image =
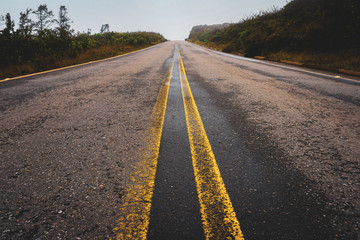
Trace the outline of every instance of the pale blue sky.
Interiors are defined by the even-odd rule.
[[[246,16],[257,13],[261,10],[266,10],[273,6],[282,7],[290,0],[0,0],[0,15],[5,15],[8,11],[15,21],[17,27],[20,12],[24,11],[28,8],[36,9],[41,4],[47,4],[48,8],[53,11],[56,18],[58,15],[59,7],[64,4],[67,8],[72,22],[71,27],[80,32],[87,31],[88,28],[92,29],[92,33],[99,32],[102,24],[109,23],[111,31],[153,31],[161,33],[169,40],[180,40],[184,39],[188,36],[192,26],[206,24],[217,24],[227,22],[237,22]]]

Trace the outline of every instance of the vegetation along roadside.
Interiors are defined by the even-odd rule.
[[[74,33],[70,26],[71,21],[68,15],[68,9],[64,6],[60,6],[58,17],[55,20],[53,12],[48,9],[46,5],[40,5],[36,10],[28,9],[20,13],[18,28],[15,30],[15,23],[8,12],[5,16],[0,16],[0,25],[2,29],[0,32],[0,79],[6,78],[72,65],[114,56],[143,48],[166,41],[164,37],[158,33],[150,32],[129,32],[125,33],[113,32],[109,30],[109,24],[103,24],[98,34],[91,34],[90,28],[87,33]]]
[[[251,57],[264,58],[270,60],[279,61],[320,68],[328,70],[334,70],[356,75],[360,74],[360,1],[356,0],[293,0],[281,9],[273,8],[247,18],[235,24],[203,25],[193,27],[187,40],[201,45],[225,52],[233,53]]]

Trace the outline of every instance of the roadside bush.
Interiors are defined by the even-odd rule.
[[[342,54],[346,52],[347,56],[352,55],[352,59],[360,58],[359,54],[360,50],[360,0],[293,0],[281,9],[273,8],[267,11],[263,11],[248,18],[236,24],[230,24],[222,28],[217,28],[216,31],[209,31],[212,26],[194,26],[187,40],[208,46],[222,46],[222,51],[237,53],[252,57],[257,55],[270,56],[277,56],[277,52],[287,52],[289,56],[294,56],[294,53],[311,53],[310,55],[318,54],[320,56]],[[356,68],[360,71],[360,66],[344,66],[343,62],[339,61],[336,65],[337,67]],[[320,58],[318,64],[322,64]],[[324,64],[328,61],[324,59]],[[331,59],[341,59],[335,58],[331,57]]]

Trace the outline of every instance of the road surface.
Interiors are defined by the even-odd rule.
[[[0,185],[0,233],[2,239],[231,239],[359,239],[360,209],[360,147],[360,80],[356,78],[241,57],[212,51],[187,42],[167,42],[127,55],[66,69],[0,82]]]

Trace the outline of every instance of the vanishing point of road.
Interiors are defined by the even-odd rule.
[[[170,41],[132,53],[100,61],[38,74],[0,81],[0,229],[1,239],[264,239],[359,239],[360,199],[360,79],[352,77],[216,52],[191,43]]]

